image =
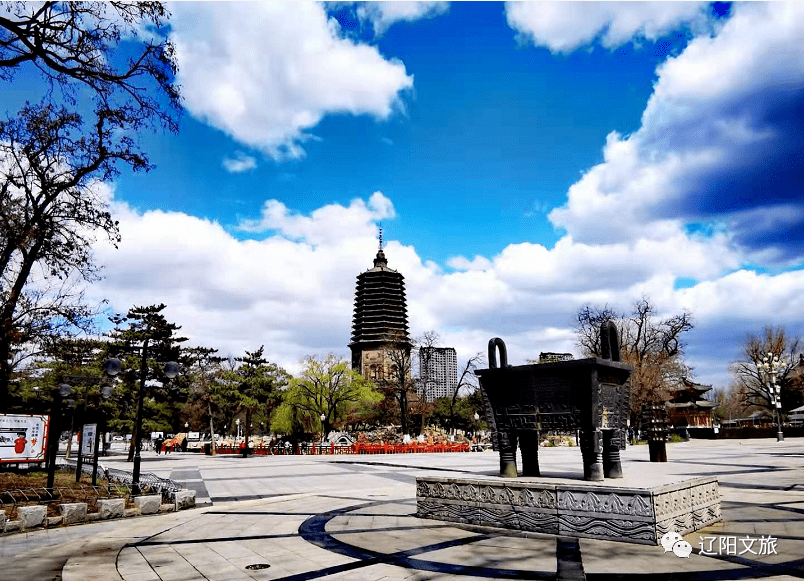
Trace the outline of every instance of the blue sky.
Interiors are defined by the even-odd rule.
[[[629,43],[612,51],[596,45],[561,57],[518,42],[499,3],[457,3],[438,17],[394,25],[378,38],[354,16],[354,6],[334,11],[344,35],[373,44],[385,58],[400,60],[413,80],[413,90],[399,95],[396,113],[379,122],[369,115],[331,114],[309,130],[316,140],[304,143],[304,158],[277,162],[263,157],[187,114],[179,136],[160,136],[150,149],[159,170],[149,177],[147,190],[135,179],[120,179],[119,194],[135,204],[193,213],[231,225],[242,217],[253,217],[266,197],[275,197],[301,213],[335,202],[343,204],[379,189],[393,200],[397,213],[412,219],[385,222],[386,235],[414,244],[425,257],[443,263],[456,254],[494,254],[508,243],[525,240],[553,244],[560,235],[546,219],[546,211],[564,203],[567,190],[585,169],[602,160],[601,144],[612,129],[626,134],[636,130],[655,78],[655,68],[669,51],[678,51],[687,42],[684,32],[670,34],[660,42],[640,47]],[[220,160],[239,152],[256,160],[257,168],[234,175],[224,170]],[[482,227],[488,236],[467,236],[467,231]],[[437,215],[449,216],[449,220],[434,220]],[[219,195],[198,195],[199,190]]]
[[[157,168],[145,175],[122,174],[108,190],[124,236],[119,252],[99,242],[95,252],[107,277],[88,291],[93,298],[109,298],[113,310],[162,301],[192,341],[236,355],[265,343],[267,356],[292,370],[305,354],[348,353],[355,275],[372,265],[379,225],[383,225],[388,263],[406,276],[412,332],[436,330],[462,359],[485,349],[489,337],[504,337],[515,364],[546,351],[576,351],[572,316],[586,302],[625,311],[642,296],[650,296],[661,317],[689,309],[696,320],[686,352],[696,380],[725,387],[741,341],[767,324],[785,325],[791,333],[802,333],[804,186],[804,10],[795,3],[343,3],[179,3],[171,4],[170,36],[177,48],[185,109],[179,134],[142,135],[142,142]]]

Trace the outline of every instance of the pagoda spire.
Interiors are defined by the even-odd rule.
[[[383,250],[382,227],[380,227],[379,232],[379,246],[377,254],[373,262],[375,268],[387,268],[387,260],[384,254]]]

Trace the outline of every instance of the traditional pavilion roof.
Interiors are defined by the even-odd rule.
[[[683,378],[680,382],[673,386],[669,386],[668,390],[672,393],[670,401],[666,403],[666,407],[674,409],[710,409],[715,408],[717,404],[703,398],[702,395],[712,389],[711,385],[698,384],[692,381],[687,378]]]
[[[695,408],[710,409],[715,407],[718,405],[714,402],[711,402],[707,400],[695,400],[697,401],[677,402],[669,402],[664,405],[669,408],[679,409],[688,408]]]
[[[687,392],[691,394],[696,394],[700,395],[707,392],[712,389],[711,385],[700,384],[692,381],[688,378],[684,378],[678,383],[668,387],[669,391],[676,393],[680,393]]]

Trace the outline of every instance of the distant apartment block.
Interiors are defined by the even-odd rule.
[[[420,365],[419,374],[420,380],[419,395],[429,401],[444,397],[452,397],[458,383],[457,376],[457,361],[455,349],[450,347],[424,347],[420,349],[419,360]]]
[[[572,354],[568,353],[541,352],[539,356],[539,363],[555,362],[560,361],[567,361],[575,359]]]

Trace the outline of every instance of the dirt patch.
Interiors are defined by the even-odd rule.
[[[58,504],[83,502],[88,504],[87,512],[97,512],[99,499],[126,497],[126,508],[132,508],[133,504],[127,487],[98,478],[96,487],[91,486],[91,477],[82,475],[80,482],[76,482],[74,473],[56,470],[52,493],[46,488],[47,474],[42,471],[33,471],[25,473],[0,472],[0,505],[9,520],[17,520],[17,506],[47,505],[47,516],[60,516]]]

